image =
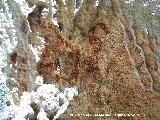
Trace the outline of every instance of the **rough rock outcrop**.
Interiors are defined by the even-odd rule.
[[[73,9],[73,1],[67,1],[65,7],[61,0],[57,2],[59,8],[55,16],[57,17],[59,28],[53,24],[49,16],[44,18],[41,13],[46,4],[37,4],[37,7],[33,11],[28,18],[32,29],[33,34],[37,32],[45,41],[44,47],[42,50],[42,54],[36,68],[38,74],[44,76],[44,83],[49,83],[58,84],[61,90],[62,89],[67,86],[78,86],[79,94],[72,103],[68,109],[59,119],[66,120],[70,119],[77,120],[95,120],[99,119],[124,120],[132,119],[133,120],[158,120],[160,116],[160,79],[159,56],[154,40],[152,41],[153,37],[149,34],[144,33],[142,24],[135,20],[128,22],[127,14],[123,14],[124,10],[120,7],[126,3],[111,0],[108,4],[110,7],[109,13],[105,12],[104,3],[106,6],[106,1],[100,0],[97,8],[94,1],[90,2],[84,1],[81,6],[80,10],[74,16]],[[15,53],[10,56],[14,65],[15,64],[17,53]],[[94,114],[111,114],[111,116],[97,116]],[[130,114],[130,116],[123,116],[119,117],[115,114]],[[71,18],[67,18],[65,13],[69,14]],[[25,62],[22,57],[19,61],[24,63]],[[31,16],[34,12],[37,16]],[[37,12],[36,10],[41,8],[41,10]],[[88,118],[86,114],[91,114]],[[20,83],[24,83],[22,79]]]

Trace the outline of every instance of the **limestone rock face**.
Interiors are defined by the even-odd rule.
[[[39,45],[38,39],[34,39],[36,35],[42,37],[45,41],[44,46],[41,50],[42,53],[40,59],[36,64],[36,70],[37,74],[43,76],[45,84],[57,84],[62,91],[66,87],[77,86],[80,94],[72,102],[67,110],[59,119],[66,120],[99,120],[103,119],[120,120],[129,120],[127,119],[136,120],[158,120],[160,116],[160,59],[159,47],[160,41],[160,30],[160,25],[158,22],[156,28],[157,32],[154,34],[154,26],[151,21],[151,25],[141,20],[142,15],[137,14],[141,11],[140,7],[134,8],[138,6],[138,2],[128,3],[122,0],[118,1],[118,0],[108,2],[103,0],[100,0],[97,7],[94,0],[90,2],[85,1],[80,5],[80,1],[76,0],[75,4],[80,7],[78,12],[74,14],[74,1],[66,0],[65,5],[61,0],[57,1],[57,12],[55,15],[58,21],[59,27],[53,24],[51,16],[44,17],[42,14],[43,9],[48,8],[45,3],[43,4],[33,3],[37,5],[27,18],[30,25],[31,31],[28,37],[29,40],[27,44],[30,44],[34,46]],[[21,52],[25,53],[26,52],[18,48],[17,48],[19,52],[13,52],[11,55],[12,69],[18,71],[17,76],[19,85],[22,91],[28,90],[28,86],[34,82],[29,80],[30,78],[29,67],[27,63],[27,54],[21,54]],[[110,7],[108,12],[104,7],[105,4]],[[144,9],[149,9],[149,5],[143,6]],[[16,61],[19,65],[19,68],[15,68]],[[105,114],[102,116],[96,116],[96,114]],[[150,30],[144,26],[151,26]],[[124,114],[124,116],[115,116],[119,114]],[[148,29],[147,34],[143,29]],[[89,117],[85,116],[87,114],[91,115]],[[104,115],[109,114],[109,116]]]

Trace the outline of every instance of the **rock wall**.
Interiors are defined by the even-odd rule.
[[[76,2],[67,0],[65,4],[61,0],[57,1],[57,11],[55,15],[57,19],[59,27],[58,27],[52,23],[52,19],[49,15],[44,17],[42,14],[43,9],[48,7],[47,3],[43,2],[37,2],[35,8],[27,17],[31,30],[31,35],[37,35],[43,38],[45,42],[40,59],[36,64],[36,68],[37,74],[43,76],[45,84],[57,84],[62,91],[65,87],[78,86],[79,94],[71,104],[67,110],[59,119],[66,120],[70,119],[77,120],[98,120],[96,119],[126,120],[130,119],[137,120],[158,120],[160,116],[160,103],[159,105],[160,97],[160,86],[159,49],[159,38],[158,34],[152,34],[153,31],[145,33],[144,28],[144,22],[142,22],[136,13],[141,9],[137,8],[134,12],[133,10],[137,3],[125,3],[124,1],[112,0],[108,1],[100,0],[98,6],[96,6],[96,1],[83,1],[78,12],[74,14],[73,5],[81,2],[76,0]],[[20,86],[25,89],[20,89],[23,91],[28,89],[30,83],[27,82],[29,74],[27,69],[29,68],[23,66],[24,71],[19,68],[15,68],[21,73],[17,73],[18,75]],[[14,69],[15,60],[24,65],[26,62],[20,53],[11,53],[11,58],[13,69]],[[34,39],[30,38],[29,44],[33,45],[37,45],[38,39]],[[118,117],[114,114],[121,114],[136,114],[131,116],[124,116]],[[95,114],[111,114],[111,116],[96,117]],[[104,5],[109,6],[109,10],[107,12]],[[91,116],[87,117],[83,114],[90,114]],[[156,30],[160,29],[159,23]],[[21,78],[26,78],[25,82]],[[26,71],[26,75],[22,73]]]

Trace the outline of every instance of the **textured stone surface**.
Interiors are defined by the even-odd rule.
[[[63,1],[57,0],[57,11],[55,15],[57,19],[59,27],[55,26],[52,22],[50,16],[44,17],[41,13],[44,8],[48,8],[47,4],[43,2],[33,3],[37,5],[27,18],[30,25],[31,31],[28,37],[28,43],[34,46],[42,45],[36,37],[37,36],[43,37],[45,42],[40,59],[36,64],[36,70],[44,79],[44,83],[49,83],[58,84],[59,88],[62,89],[69,86],[78,86],[79,94],[71,104],[67,110],[59,119],[66,120],[72,119],[75,120],[99,120],[103,119],[118,120],[158,120],[160,116],[160,78],[159,57],[160,55],[157,51],[158,48],[156,44],[160,38],[155,42],[154,37],[150,33],[145,34],[143,30],[143,24],[137,20],[129,19],[134,16],[129,16],[129,10],[124,12],[125,8],[121,8],[123,4],[117,0],[109,2],[101,1],[100,2],[98,7],[95,6],[95,1],[84,1],[81,6],[79,11],[74,15],[73,5],[74,1],[66,0],[66,6],[63,5]],[[19,49],[11,54],[11,58],[13,73],[15,69],[21,73],[17,73],[19,81],[20,90],[24,91],[28,89],[28,84],[33,83],[27,80],[29,79],[28,67],[26,62],[27,56],[23,50]],[[110,114],[113,116],[107,117],[96,117],[93,115],[98,114]],[[124,116],[118,117],[113,115],[120,114],[137,114],[134,116]],[[110,5],[110,11],[105,12],[104,5]],[[91,114],[92,116],[88,117],[77,114]],[[21,65],[17,68],[15,68],[16,62]],[[25,27],[21,32],[26,32]],[[77,7],[81,1],[77,1]],[[72,117],[70,114],[78,115]]]

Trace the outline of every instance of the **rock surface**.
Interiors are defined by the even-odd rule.
[[[59,120],[98,120],[105,119],[116,120],[158,120],[160,116],[160,70],[159,61],[160,53],[158,52],[159,48],[160,37],[158,33],[160,29],[159,23],[157,29],[157,33],[155,36],[152,32],[146,33],[144,31],[144,22],[141,21],[139,17],[135,18],[137,20],[131,20],[138,15],[139,7],[135,11],[127,8],[129,6],[134,9],[138,2],[132,3],[135,5],[128,4],[121,0],[112,0],[108,1],[100,0],[98,6],[96,6],[95,1],[84,1],[80,6],[80,8],[77,13],[74,13],[74,1],[66,0],[65,5],[62,0],[56,0],[57,4],[57,11],[55,15],[57,19],[59,27],[52,23],[52,19],[49,15],[47,16],[42,15],[43,8],[49,8],[46,2],[37,2],[33,11],[29,14],[27,18],[32,32],[29,34],[28,43],[34,46],[45,45],[41,50],[42,53],[40,59],[37,63],[32,62],[36,64],[36,69],[34,66],[32,70],[35,78],[36,74],[43,76],[45,84],[57,84],[60,90],[64,90],[65,87],[69,87],[78,86],[79,94],[71,103],[66,112],[60,116]],[[16,75],[19,86],[20,93],[27,90],[36,89],[29,77],[32,76],[30,67],[27,60],[29,60],[28,56],[32,57],[32,52],[27,53],[22,49],[23,47],[17,45],[17,46],[10,56],[13,72],[17,71]],[[39,36],[44,39],[45,43],[40,43],[36,36]],[[111,114],[107,116],[94,116],[97,114]],[[105,6],[110,6],[110,8],[107,12]],[[77,0],[77,7],[81,2]],[[26,29],[22,31],[25,35],[27,27]],[[117,117],[120,114],[125,114],[122,116]],[[19,67],[16,67],[16,62]],[[86,116],[88,113],[89,117]]]

